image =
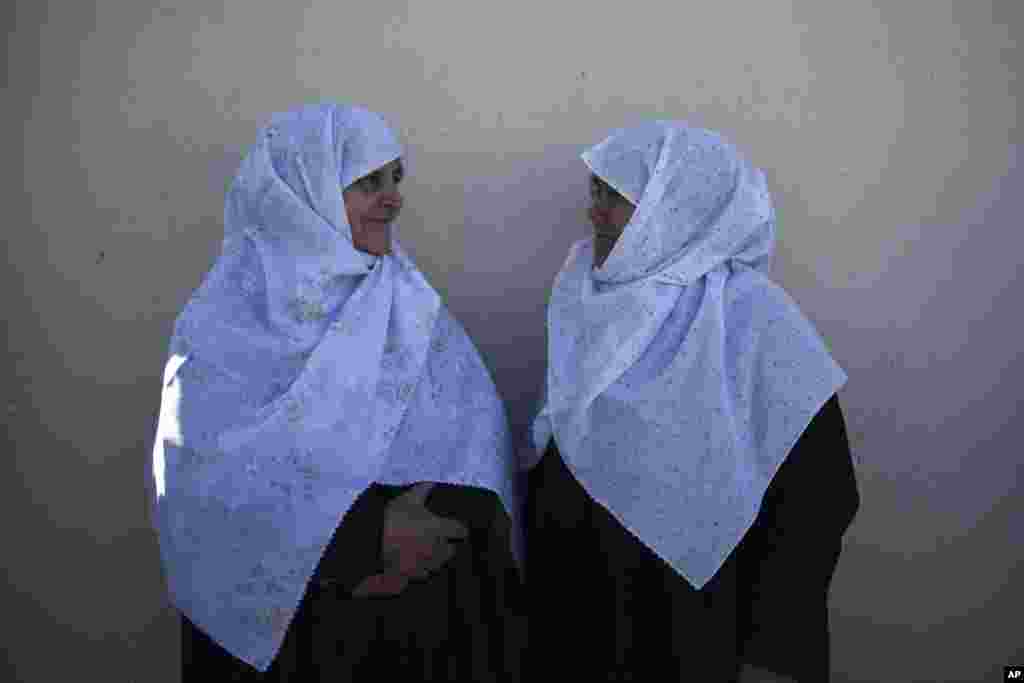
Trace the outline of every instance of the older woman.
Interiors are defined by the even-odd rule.
[[[548,368],[544,406],[533,427],[539,462],[530,473],[529,529],[532,659],[542,667],[560,667],[578,680],[823,681],[829,677],[827,593],[844,534],[860,502],[836,392],[847,379],[795,303],[767,277],[774,240],[774,214],[764,176],[719,134],[672,121],[656,121],[618,131],[582,155],[591,172],[594,237],[575,244],[554,284],[548,315]]]
[[[523,627],[515,612],[519,587],[512,457],[504,408],[473,344],[390,233],[403,201],[398,187],[405,173],[401,147],[382,117],[361,108],[321,103],[276,116],[259,134],[227,195],[223,252],[176,322],[167,365],[153,462],[154,518],[172,600],[183,616],[184,680],[516,680]]]

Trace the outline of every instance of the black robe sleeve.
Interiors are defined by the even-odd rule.
[[[842,412],[837,397],[833,395],[812,421],[777,472],[763,500],[759,514],[737,551],[738,569],[738,651],[743,662],[803,681],[828,681],[829,672],[828,591],[841,549],[842,539],[860,504]]]

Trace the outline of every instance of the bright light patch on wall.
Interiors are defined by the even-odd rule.
[[[163,388],[159,419],[155,437],[152,464],[157,500],[161,499],[165,493],[166,479],[165,474],[166,468],[165,443],[168,442],[179,447],[183,443],[178,412],[181,396],[181,387],[176,377],[178,371],[187,359],[187,356],[172,355],[165,366]]]

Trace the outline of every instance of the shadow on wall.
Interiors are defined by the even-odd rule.
[[[452,274],[448,307],[467,330],[490,369],[508,411],[511,431],[518,447],[529,447],[528,432],[537,408],[546,369],[546,308],[553,279],[563,264],[572,243],[589,235],[590,227],[585,214],[589,199],[586,167],[578,156],[585,148],[576,144],[546,148],[543,155],[506,156],[501,162],[506,171],[501,177],[466,178],[465,193],[464,263],[460,272]]]

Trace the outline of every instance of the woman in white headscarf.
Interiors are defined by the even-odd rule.
[[[767,277],[774,241],[774,212],[764,176],[719,134],[672,121],[654,121],[618,131],[582,155],[591,172],[594,237],[574,244],[554,284],[548,312],[548,368],[543,406],[532,431],[540,462],[530,472],[529,527],[532,660],[545,667],[562,666],[578,680],[823,681],[828,679],[827,593],[844,534],[860,503],[837,393],[847,378],[791,298]]]
[[[165,373],[161,412],[153,455],[154,518],[172,602],[182,615],[184,680],[516,680],[523,629],[515,610],[520,588],[513,462],[504,406],[472,342],[390,233],[403,202],[398,186],[405,171],[401,146],[383,118],[363,108],[328,104],[306,106],[272,117],[243,161],[226,199],[223,252],[176,322]]]

